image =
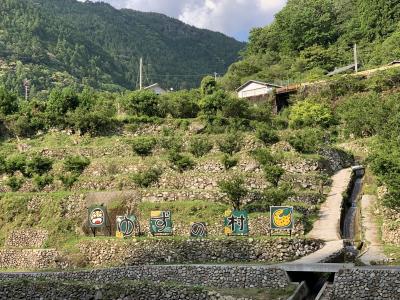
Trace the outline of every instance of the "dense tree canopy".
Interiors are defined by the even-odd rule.
[[[239,51],[243,48],[244,44],[218,33],[198,29],[163,15],[129,10],[117,10],[105,3],[79,2],[75,0],[1,0],[0,5],[0,79],[10,89],[18,94],[23,94],[23,80],[27,77],[31,82],[31,94],[57,86],[63,87],[75,84],[85,84],[101,90],[120,91],[125,88],[132,89],[138,85],[139,60],[142,56],[145,62],[144,75],[144,84],[158,82],[166,87],[175,89],[197,87],[204,74],[223,73],[232,62],[236,61]]]

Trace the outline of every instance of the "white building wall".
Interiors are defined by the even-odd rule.
[[[270,93],[274,89],[271,87],[267,87],[267,86],[256,83],[250,83],[250,84],[238,92],[238,97],[241,98],[245,98],[263,95]]]

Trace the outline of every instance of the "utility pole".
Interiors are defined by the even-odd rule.
[[[30,82],[28,79],[24,79],[23,82],[25,93],[25,99],[27,102],[29,98],[29,94]]]
[[[216,82],[217,80],[218,73],[216,72],[214,72],[214,78]]]
[[[357,45],[355,42],[354,47],[354,57],[355,69],[355,73],[358,73],[358,60],[357,49]]]
[[[140,61],[140,77],[139,81],[141,82],[139,82],[140,90],[142,90],[143,86],[143,59],[141,56]]]

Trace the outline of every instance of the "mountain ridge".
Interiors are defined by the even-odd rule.
[[[78,84],[87,84],[98,89],[111,91],[135,88],[137,82],[139,57],[145,57],[145,84],[158,82],[167,87],[178,89],[198,86],[203,74],[224,73],[228,66],[239,58],[239,51],[246,45],[222,34],[203,29],[199,29],[162,14],[142,12],[128,9],[117,9],[106,3],[79,2],[75,0],[28,0],[24,1],[4,0],[0,5],[0,58],[9,62],[21,61],[24,66],[18,74],[3,74],[3,81],[9,89],[21,93],[21,82],[24,76],[32,81],[35,90],[45,90],[61,82],[40,78],[53,75],[60,71],[62,80]]]

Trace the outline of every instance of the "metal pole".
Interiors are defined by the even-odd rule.
[[[140,84],[140,90],[142,90],[143,86],[143,58],[140,58],[140,81],[139,86]]]

